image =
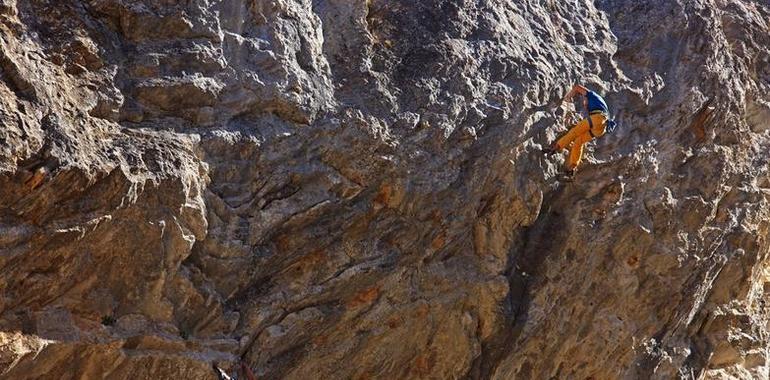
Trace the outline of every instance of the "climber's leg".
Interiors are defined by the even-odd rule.
[[[560,151],[565,148],[569,146],[569,144],[575,141],[578,137],[587,134],[590,138],[589,129],[589,124],[587,120],[583,119],[570,129],[566,134],[556,141],[553,148],[557,151]]]
[[[577,136],[573,141],[571,146],[567,163],[567,171],[574,171],[580,163],[582,159],[583,149],[585,144],[593,139],[586,129],[586,132],[582,134]]]

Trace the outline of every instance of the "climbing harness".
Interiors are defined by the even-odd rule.
[[[605,134],[609,133],[613,133],[617,126],[617,123],[612,119],[606,113],[602,111],[591,111],[587,119],[589,123],[589,134],[594,138],[598,137],[593,133],[593,123],[590,115],[596,114],[600,114],[604,116],[606,120],[605,130]]]

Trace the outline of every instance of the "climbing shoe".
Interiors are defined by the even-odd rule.
[[[576,173],[576,169],[574,168],[572,169],[567,169],[564,174],[566,178],[573,179]]]

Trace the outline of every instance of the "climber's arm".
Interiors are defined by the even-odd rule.
[[[572,101],[575,95],[579,95],[586,96],[589,90],[585,87],[581,85],[580,85],[575,84],[572,88],[565,96],[562,101],[562,103],[569,101]]]

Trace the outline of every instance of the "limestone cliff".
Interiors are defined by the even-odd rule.
[[[575,379],[768,378],[770,271],[770,4],[765,0],[599,0],[595,1],[431,0],[0,0],[0,378],[14,379],[214,379],[213,362],[233,374],[242,361],[261,379]],[[539,149],[565,129],[560,99],[572,83],[582,83],[605,95],[621,127],[592,144],[575,182],[558,181],[563,158],[542,156]]]

